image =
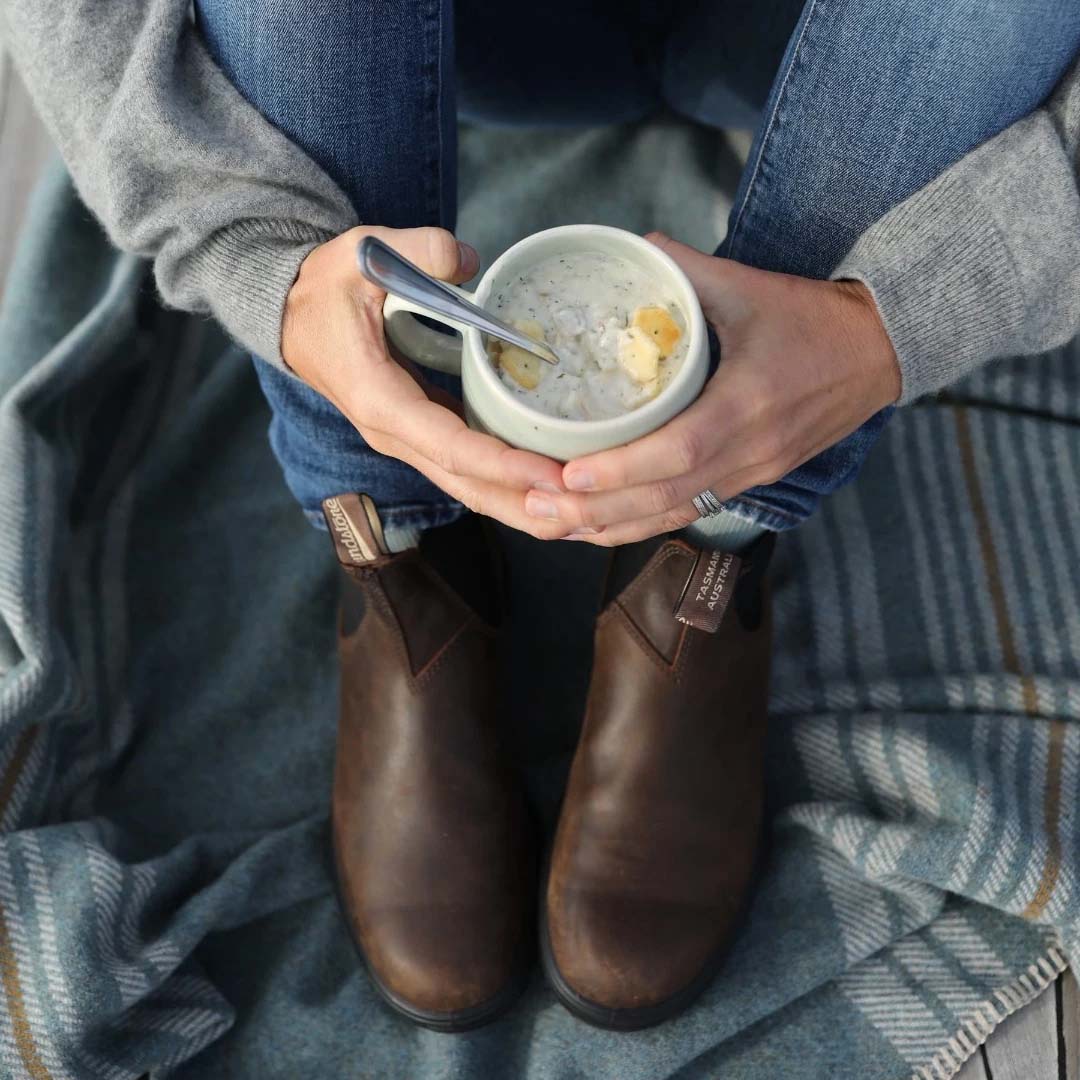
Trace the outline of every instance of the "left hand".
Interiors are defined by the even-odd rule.
[[[526,509],[535,517],[558,521],[579,539],[605,546],[623,544],[681,528],[699,517],[690,499],[708,487],[724,501],[754,486],[773,483],[802,463],[842,439],[901,395],[901,377],[896,355],[867,287],[855,281],[829,282],[764,271],[705,254],[657,233],[646,237],[671,256],[687,274],[720,341],[722,359],[717,371],[693,406],[656,431],[625,446],[572,460],[562,470],[563,492],[534,489],[527,494]]]

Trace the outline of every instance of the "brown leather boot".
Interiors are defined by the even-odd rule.
[[[573,763],[550,860],[541,931],[541,954],[546,974],[563,1004],[575,1015],[598,1026],[628,1031],[656,1024],[685,1009],[714,976],[746,902],[754,874],[762,814],[764,744],[771,631],[768,602],[761,580],[775,540],[769,533],[742,557],[695,549],[681,539],[667,538],[616,552],[606,605],[597,622],[594,664],[584,724]]]
[[[480,520],[474,517],[425,533],[419,548],[388,555],[373,503],[365,496],[345,495],[324,501],[324,510],[345,576],[339,632],[341,701],[332,808],[334,851],[341,907],[377,989],[390,1005],[416,1023],[440,1031],[461,1031],[484,1024],[504,1011],[525,986],[531,960],[534,883],[533,839],[522,792],[502,751],[497,723],[493,562]]]

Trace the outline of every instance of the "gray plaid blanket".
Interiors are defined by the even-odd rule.
[[[654,1030],[625,1036],[590,1029],[565,1014],[538,980],[513,1015],[483,1031],[451,1038],[412,1028],[383,1009],[358,966],[335,906],[325,865],[326,815],[335,716],[334,571],[327,547],[293,508],[264,442],[265,412],[245,360],[207,323],[156,309],[142,262],[111,251],[59,173],[41,190],[0,320],[0,1066],[4,1077],[73,1078],[507,1077],[534,1080],[736,1077],[745,1080],[948,1078],[1002,1019],[1044,989],[1080,943],[1077,806],[1080,733],[1080,370],[1076,349],[993,367],[942,399],[900,412],[861,476],[804,529],[781,540],[776,566],[777,636],[769,781],[771,853],[748,923],[718,981],[688,1015]],[[525,735],[525,761],[538,792],[555,784],[577,719],[560,747]]]

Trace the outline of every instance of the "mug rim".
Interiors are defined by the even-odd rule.
[[[568,234],[596,233],[605,234],[646,254],[661,263],[677,286],[691,302],[686,316],[690,338],[683,366],[656,397],[638,407],[620,415],[593,420],[581,420],[554,416],[528,404],[504,385],[488,357],[483,345],[481,330],[468,326],[463,336],[468,340],[470,353],[476,354],[475,364],[480,370],[480,378],[496,389],[506,405],[530,420],[539,418],[549,430],[617,432],[631,415],[639,423],[665,411],[666,401],[680,385],[695,377],[695,364],[689,361],[701,345],[707,350],[705,320],[696,292],[686,274],[667,253],[637,234],[617,227],[582,223],[552,227],[522,238],[498,256],[482,277],[473,294],[482,307],[500,268],[521,248],[528,246],[540,238]],[[667,421],[659,420],[657,427]]]

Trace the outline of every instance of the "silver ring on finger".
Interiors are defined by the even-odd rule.
[[[713,516],[723,512],[723,506],[711,489],[706,489],[692,498],[692,502],[700,517],[705,518]]]

